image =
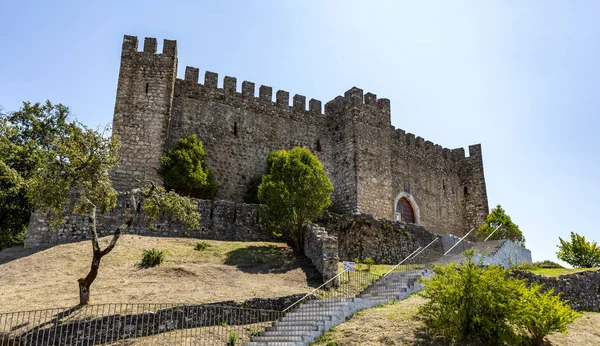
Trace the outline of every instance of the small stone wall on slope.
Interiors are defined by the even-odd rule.
[[[545,285],[543,290],[554,288],[555,293],[561,293],[561,298],[568,301],[569,305],[575,310],[586,311],[600,312],[600,270],[596,271],[584,271],[557,277],[548,277],[521,270],[513,270],[512,275],[518,278],[527,280],[531,283],[534,282]]]
[[[259,223],[256,205],[223,201],[197,200],[199,212],[201,216],[199,229],[189,231],[183,228],[179,223],[163,219],[155,223],[153,231],[142,222],[135,223],[126,233],[153,236],[176,237],[188,237],[217,240],[256,241],[277,241],[272,234],[263,230]],[[34,212],[31,217],[26,240],[26,247],[43,246],[73,242],[89,239],[88,232],[89,223],[86,216],[72,214],[65,216],[65,224],[53,231],[45,218],[40,212]],[[97,217],[97,229],[99,236],[111,235],[123,222],[130,206],[125,195],[119,195],[117,207],[106,214]]]
[[[502,265],[504,268],[508,268],[514,265],[524,262],[532,263],[531,251],[512,241],[508,240],[502,240],[498,241],[492,241],[486,243],[501,242],[501,245],[492,253],[487,254],[484,260],[484,264],[489,265],[489,264]]]
[[[323,277],[323,282],[326,282],[338,274],[338,264],[339,260],[338,253],[338,241],[336,237],[330,236],[324,228],[309,223],[306,227],[304,242],[304,250],[305,254],[312,262]],[[337,281],[332,284],[336,285]]]
[[[369,215],[361,214],[336,214],[324,211],[324,215],[317,220],[317,224],[326,228],[330,235],[337,237],[339,256],[341,260],[350,261],[356,258],[362,259],[371,258],[378,264],[397,264],[419,247],[425,247],[439,235],[427,231],[424,227],[414,224],[409,224],[397,221],[383,220],[376,219]],[[419,256],[419,262],[431,262],[439,258],[443,253],[443,247],[442,242],[438,240]]]

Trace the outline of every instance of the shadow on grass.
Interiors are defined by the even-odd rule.
[[[306,273],[309,280],[320,280],[320,274],[316,269],[309,259],[302,254],[296,254],[290,248],[271,245],[266,246],[252,246],[236,249],[231,251],[226,254],[225,264],[235,266],[239,269],[248,273],[259,273],[263,274],[272,273],[276,274],[283,273],[300,268]]]
[[[48,249],[53,246],[47,246],[31,247],[25,248],[22,246],[17,246],[9,248],[0,251],[0,265],[22,258],[30,256]]]

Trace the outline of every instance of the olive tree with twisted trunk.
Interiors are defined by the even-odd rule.
[[[113,250],[121,234],[141,219],[150,225],[160,216],[164,214],[184,224],[187,229],[193,229],[198,227],[200,217],[195,206],[189,198],[180,196],[174,192],[169,192],[149,181],[146,187],[132,190],[129,194],[132,208],[126,214],[121,225],[115,229],[107,248],[101,249],[97,231],[96,220],[97,216],[115,208],[117,200],[117,192],[112,186],[109,172],[117,166],[119,144],[114,136],[106,136],[102,133],[74,122],[68,124],[65,135],[55,138],[43,156],[43,164],[26,183],[28,196],[32,204],[47,217],[53,230],[63,224],[65,214],[72,212],[87,216],[88,220],[88,231],[93,250],[90,270],[86,277],[78,279],[79,287],[80,306],[88,304],[90,295],[90,287],[98,275],[101,259]]]

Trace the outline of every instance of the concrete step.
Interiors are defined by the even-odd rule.
[[[243,343],[243,346],[305,346],[309,343],[301,342],[247,342]]]
[[[316,337],[320,335],[322,333],[319,331],[314,331],[290,330],[287,330],[283,331],[272,331],[266,332],[262,335],[259,336],[303,336]]]
[[[296,330],[309,331],[318,331],[321,329],[322,325],[275,325],[277,326],[267,327],[265,328],[265,332],[276,331]]]
[[[305,321],[277,321],[273,323],[273,327],[286,326],[314,326],[321,327],[325,324],[324,323],[323,321],[314,321],[309,320]]]
[[[299,336],[257,336],[252,338],[253,343],[254,342],[311,342],[312,338],[311,337]]]

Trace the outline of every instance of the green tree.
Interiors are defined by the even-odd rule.
[[[559,250],[557,254],[558,259],[564,261],[577,268],[591,268],[600,266],[600,249],[595,241],[591,242],[586,241],[585,237],[573,232],[570,233],[571,238],[570,242],[566,241],[559,237],[560,245],[558,245]]]
[[[518,299],[519,286],[521,282],[507,279],[508,272],[499,266],[482,267],[482,262],[476,262],[473,258],[475,251],[465,251],[466,259],[462,264],[452,264],[442,267],[436,266],[430,279],[424,281],[426,286],[419,294],[428,300],[420,309],[419,312],[431,332],[459,344],[467,344],[504,345],[506,341],[515,341],[516,335],[511,327],[506,322],[510,314],[511,303]]]
[[[478,236],[485,238],[494,232],[489,240],[506,239],[514,241],[523,246],[525,245],[525,238],[517,225],[513,223],[510,217],[500,205],[499,205],[491,211],[486,218],[486,223],[478,228]]]
[[[162,177],[167,190],[173,190],[182,195],[205,199],[214,199],[217,189],[213,173],[207,167],[205,161],[206,154],[202,144],[195,135],[189,135],[180,139],[172,150],[162,157],[158,172]]]
[[[261,223],[266,229],[271,231],[277,236],[283,236],[298,251],[303,248],[304,226],[322,213],[323,209],[327,208],[331,203],[330,196],[333,191],[333,186],[323,170],[321,162],[306,148],[296,147],[290,150],[280,150],[271,152],[267,159],[268,172],[262,178],[258,191],[258,197],[263,206],[259,209]]]
[[[27,198],[24,181],[29,178],[42,164],[41,156],[43,152],[49,150],[53,139],[65,133],[69,111],[66,106],[47,101],[43,103],[34,103],[24,102],[20,110],[7,114],[0,111],[0,250],[7,247],[23,244],[32,209],[32,205]]]
[[[35,207],[48,217],[54,229],[64,223],[64,215],[72,211],[88,217],[88,230],[93,252],[90,270],[86,277],[79,279],[80,306],[89,302],[90,287],[97,276],[101,259],[114,248],[122,232],[131,227],[137,219],[143,219],[151,224],[163,213],[181,222],[188,228],[198,228],[199,215],[194,205],[188,198],[182,197],[173,192],[168,192],[151,182],[147,187],[130,191],[131,207],[124,216],[123,223],[115,229],[109,245],[101,250],[96,227],[97,214],[104,213],[116,207],[117,193],[112,186],[109,173],[117,164],[118,141],[113,137],[108,137],[84,126],[74,123],[69,123],[63,136],[55,137],[51,142],[48,150],[43,153],[41,165],[26,183],[28,198]]]
[[[555,295],[553,288],[542,293],[542,285],[535,283],[531,283],[530,287],[523,286],[521,287],[519,300],[514,305],[511,321],[526,335],[530,337],[534,345],[544,345],[544,338],[549,334],[553,332],[567,333],[566,327],[581,315],[572,309],[560,299],[559,295]]]
[[[542,293],[541,286],[534,283],[528,287],[523,280],[519,280],[510,276],[507,270],[499,266],[483,266],[483,257],[478,261],[474,261],[475,251],[469,250],[464,252],[466,259],[460,264],[451,264],[444,267],[435,266],[431,278],[423,280],[425,287],[419,294],[428,300],[420,309],[419,313],[431,333],[443,337],[454,344],[469,345],[543,344],[544,339],[550,332],[566,332],[566,327],[580,315],[559,299],[552,290]]]

